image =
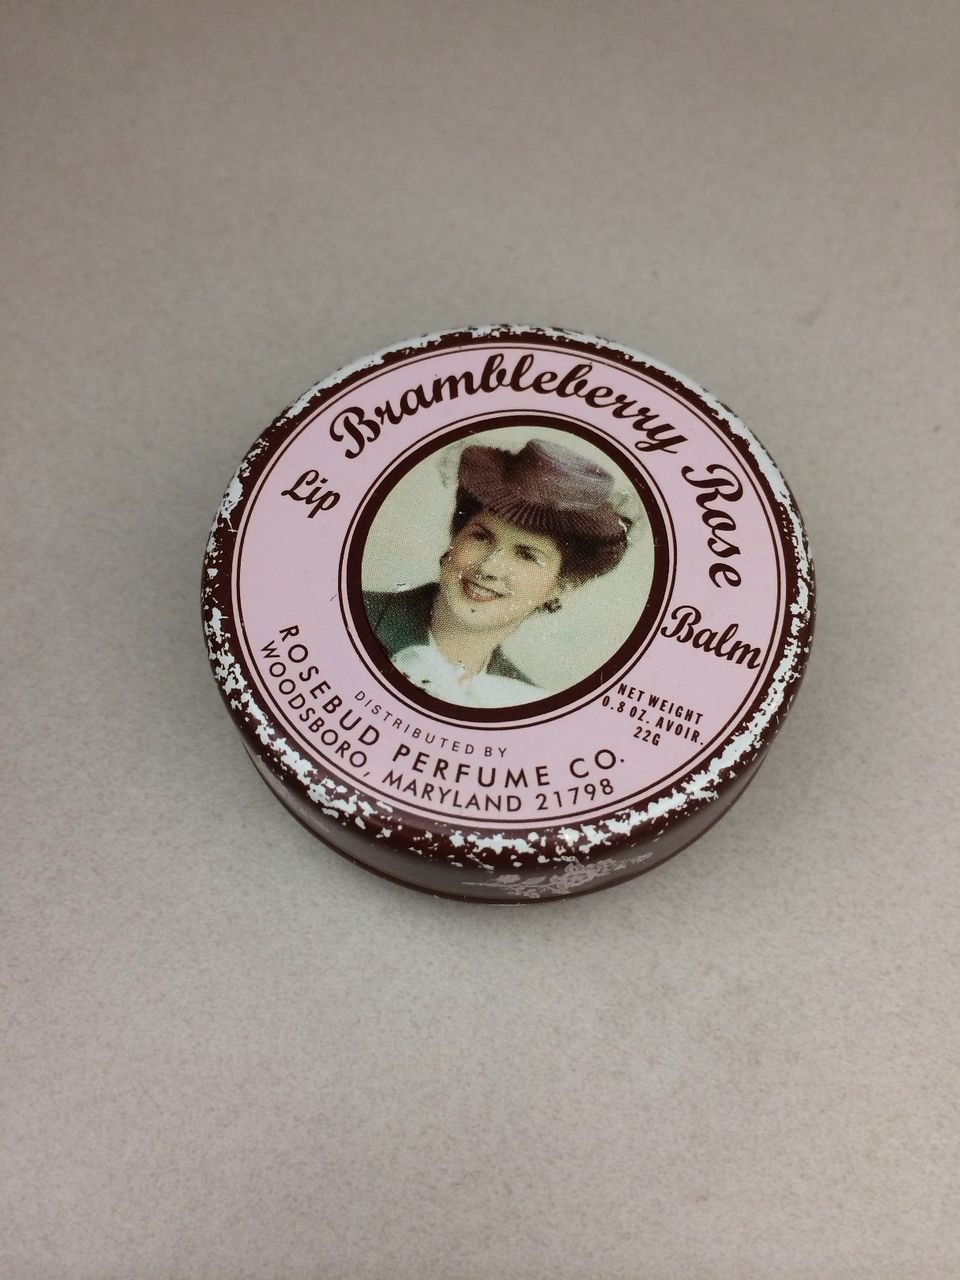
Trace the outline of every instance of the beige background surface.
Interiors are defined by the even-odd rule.
[[[362,577],[365,590],[394,591],[437,580],[439,558],[450,544],[449,526],[456,495],[456,480],[460,454],[468,442],[517,453],[531,439],[546,440],[574,450],[602,465],[614,479],[611,499],[633,522],[628,550],[615,569],[564,594],[558,613],[537,613],[526,619],[503,646],[504,652],[536,685],[557,692],[592,674],[628,639],[649,597],[653,571],[653,534],[639,494],[625,474],[603,451],[565,432],[539,426],[488,429],[426,458],[398,481],[386,496],[370,529],[364,551]]]
[[[3,133],[3,754],[3,1130],[0,1275],[15,1278],[647,1278],[953,1280],[960,1272],[956,586],[957,6],[950,2],[401,4],[22,2],[7,2],[0,51]],[[429,899],[379,881],[326,851],[283,812],[252,773],[207,672],[198,619],[199,566],[210,519],[235,465],[266,421],[315,379],[359,354],[422,331],[499,319],[583,328],[651,352],[706,385],[752,424],[788,476],[807,518],[820,576],[819,630],[807,684],[760,777],[734,811],[692,850],[631,885],[553,907],[483,910]]]

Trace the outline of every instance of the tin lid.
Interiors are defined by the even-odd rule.
[[[748,781],[793,699],[813,635],[813,575],[800,515],[781,475],[753,435],[729,410],[692,382],[646,356],[590,336],[553,330],[500,326],[432,335],[379,352],[318,383],[277,419],[254,444],[231,483],[212,528],[203,570],[203,616],[210,658],[221,692],[263,777],[290,809],[329,844],[380,873],[427,890],[486,901],[530,901],[582,892],[630,877],[661,861],[711,824]]]

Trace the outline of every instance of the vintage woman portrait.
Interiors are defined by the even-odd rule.
[[[652,567],[652,541],[640,496],[621,471],[596,448],[571,433],[534,425],[487,430],[422,461],[391,491],[372,525],[363,558],[363,604],[374,638],[399,675],[432,697],[461,707],[512,707],[541,700],[588,676],[631,633],[649,593]],[[614,591],[596,590],[629,562],[632,573],[618,573]]]

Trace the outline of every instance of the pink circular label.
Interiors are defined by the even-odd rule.
[[[407,812],[461,826],[506,829],[559,826],[641,805],[714,757],[763,692],[785,628],[788,596],[782,539],[773,505],[742,428],[667,372],[601,346],[495,333],[407,351],[369,368],[348,371],[314,394],[258,475],[240,515],[232,574],[232,608],[245,664],[262,700],[299,750],[337,780]]]

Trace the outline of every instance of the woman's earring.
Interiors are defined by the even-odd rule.
[[[552,614],[557,612],[562,608],[562,604],[559,598],[555,597],[553,599],[546,601],[543,607],[545,611]]]

